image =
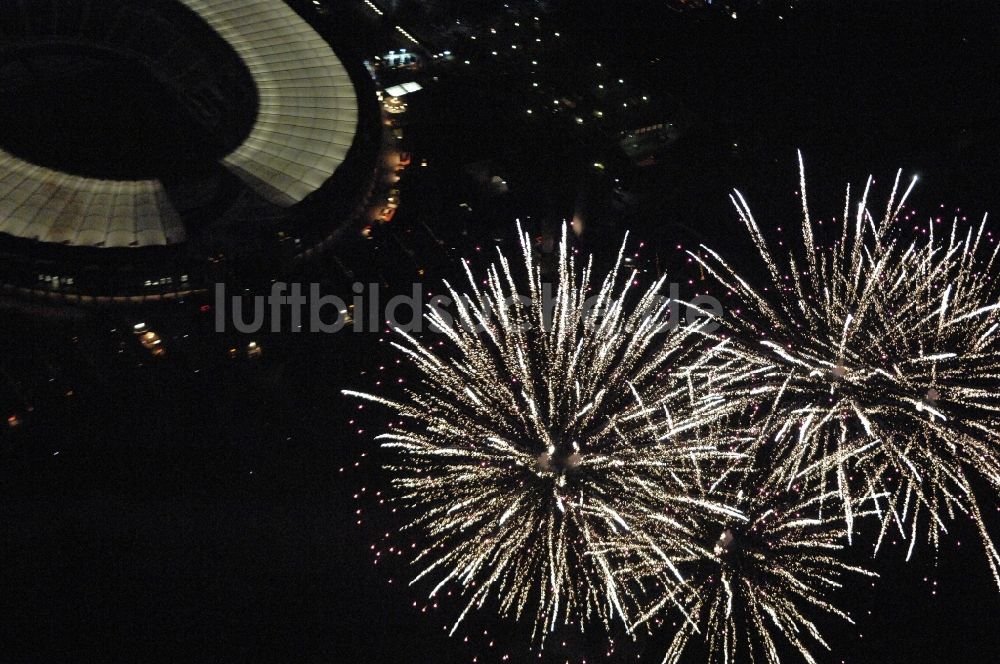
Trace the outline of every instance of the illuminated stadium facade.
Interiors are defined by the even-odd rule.
[[[244,270],[286,269],[315,254],[362,212],[372,189],[380,142],[381,123],[374,88],[358,58],[337,57],[331,31],[303,7],[276,0],[25,0],[0,4],[0,85],[2,96],[0,147],[0,278],[5,292],[82,303],[138,302],[183,296]]]

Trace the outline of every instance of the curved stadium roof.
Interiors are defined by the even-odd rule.
[[[357,129],[357,96],[346,69],[323,38],[282,0],[180,0],[230,45],[252,75],[260,108],[249,136],[221,162],[269,202],[284,207],[292,206],[323,186],[346,158]],[[185,239],[185,230],[161,183],[156,179],[119,181],[81,177],[29,163],[0,149],[0,232],[25,239],[78,246],[114,248],[175,244]],[[181,80],[196,76],[197,65],[172,63],[174,48],[159,54],[146,43],[145,30],[156,30],[156,18],[139,8],[96,0],[73,3],[74,9],[66,12],[67,3],[52,0],[52,25],[39,25],[37,13],[29,37],[40,41],[66,41],[113,40],[113,49],[124,50]],[[158,59],[151,62],[150,49]]]

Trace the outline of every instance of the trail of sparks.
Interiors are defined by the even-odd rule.
[[[530,239],[519,229],[529,295],[521,298],[508,260],[501,252],[482,289],[467,266],[471,296],[464,297],[447,285],[457,311],[457,324],[451,325],[440,311],[431,309],[426,318],[444,334],[443,351],[432,350],[404,332],[396,347],[407,357],[422,380],[401,399],[351,392],[346,394],[382,404],[399,414],[406,425],[378,437],[395,459],[389,468],[402,500],[414,514],[411,526],[421,530],[426,545],[414,561],[422,568],[415,580],[434,579],[433,596],[449,583],[461,585],[468,598],[455,627],[472,611],[489,603],[506,616],[531,620],[538,640],[562,625],[584,626],[596,620],[608,629],[612,620],[627,622],[638,603],[636,582],[620,579],[618,560],[599,543],[633,529],[633,519],[652,505],[673,505],[682,515],[673,527],[659,528],[664,551],[691,550],[692,518],[701,513],[734,513],[726,505],[695,495],[701,463],[737,456],[702,440],[698,433],[733,408],[721,395],[725,382],[741,378],[742,364],[721,344],[709,345],[702,331],[708,320],[677,326],[670,318],[669,303],[658,295],[666,277],[637,293],[634,273],[622,280],[622,256],[596,289],[591,287],[592,262],[588,260],[579,276],[564,230],[559,250],[553,307],[546,311],[542,270],[534,264]]]
[[[1000,557],[988,533],[971,482],[976,475],[1000,489],[1000,403],[997,399],[1000,370],[1000,284],[995,271],[998,246],[990,249],[985,220],[962,231],[957,219],[942,238],[932,222],[927,239],[905,241],[899,214],[916,179],[900,194],[900,173],[880,219],[869,213],[870,177],[859,201],[853,201],[848,187],[840,236],[829,246],[821,245],[806,202],[804,169],[800,156],[800,193],[804,212],[800,250],[772,251],[741,193],[731,197],[762,258],[769,278],[763,287],[754,287],[712,249],[690,253],[710,274],[750,306],[726,318],[734,335],[742,340],[749,352],[769,360],[783,379],[757,392],[772,395],[771,408],[780,414],[765,445],[788,486],[801,481],[835,487],[852,538],[855,518],[850,507],[867,495],[882,520],[876,551],[888,531],[893,529],[910,542],[908,557],[923,528],[936,549],[950,519],[964,513],[978,529],[995,580],[1000,585]]]

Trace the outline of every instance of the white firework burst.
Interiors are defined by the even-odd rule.
[[[694,641],[701,641],[709,664],[733,664],[742,660],[780,664],[783,652],[793,652],[806,662],[815,664],[813,653],[817,647],[830,650],[814,617],[826,615],[853,622],[848,613],[837,607],[830,598],[850,575],[875,576],[872,572],[844,561],[847,530],[843,514],[823,515],[823,504],[832,499],[831,493],[823,494],[813,486],[787,487],[781,476],[765,464],[755,467],[746,458],[726,467],[710,484],[700,486],[704,500],[724,502],[738,508],[738,513],[724,517],[717,513],[700,515],[694,540],[702,543],[685,558],[675,557],[676,568],[666,568],[661,560],[659,520],[642,523],[643,537],[618,537],[619,546],[629,549],[637,563],[628,572],[641,577],[651,575],[661,580],[659,597],[642,612],[638,623],[663,622],[667,613],[679,606],[682,619],[664,658],[664,664],[680,664]],[[730,434],[745,445],[755,437],[742,429]]]
[[[762,258],[768,279],[756,286],[708,247],[692,255],[717,279],[748,305],[740,314],[727,317],[732,332],[744,342],[744,348],[771,363],[779,379],[757,391],[770,393],[769,408],[781,414],[764,445],[789,485],[805,481],[836,488],[851,538],[854,527],[853,505],[867,496],[882,519],[876,551],[890,528],[909,540],[909,556],[925,525],[928,539],[937,546],[949,520],[960,514],[968,515],[977,526],[997,584],[1000,559],[985,526],[971,478],[978,475],[1000,488],[1000,402],[1000,344],[998,340],[1000,283],[995,268],[996,251],[984,222],[961,229],[957,220],[943,236],[932,223],[927,237],[906,238],[899,214],[916,178],[899,197],[899,173],[883,215],[874,217],[866,206],[872,182],[870,177],[859,201],[853,201],[848,187],[840,234],[830,245],[822,243],[806,202],[804,169],[800,154],[801,247],[773,251],[740,192],[731,197]]]
[[[680,515],[675,528],[664,529],[664,550],[684,550],[689,532],[686,522],[705,511],[733,515],[732,508],[694,495],[700,461],[734,456],[700,437],[706,426],[734,408],[721,394],[723,383],[741,376],[743,363],[721,343],[708,342],[702,333],[708,317],[681,326],[670,319],[669,302],[659,295],[665,277],[643,290],[634,287],[636,273],[624,275],[621,251],[613,270],[593,289],[591,259],[579,274],[564,229],[559,251],[551,311],[547,311],[543,273],[534,263],[530,239],[518,228],[526,272],[527,296],[518,296],[517,282],[502,251],[481,289],[468,266],[470,296],[464,297],[446,284],[458,313],[455,325],[438,309],[430,309],[426,319],[444,335],[434,348],[401,331],[398,347],[421,380],[401,398],[346,392],[393,409],[405,425],[378,437],[394,457],[388,470],[425,543],[415,562],[422,567],[416,578],[436,580],[431,596],[450,584],[459,584],[467,599],[454,627],[474,608],[494,603],[504,615],[531,620],[537,638],[566,623],[583,627],[595,620],[607,627],[612,620],[625,617],[636,602],[636,585],[617,574],[618,563],[600,543],[633,528],[632,517],[653,505],[672,505]]]

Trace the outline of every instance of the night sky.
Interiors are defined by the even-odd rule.
[[[137,312],[86,312],[72,315],[7,304],[0,313],[0,366],[11,383],[58,366],[54,384],[28,385],[41,408],[21,426],[0,432],[0,662],[345,662],[438,664],[539,661],[519,627],[497,622],[485,609],[450,639],[444,630],[457,604],[428,605],[429,585],[407,586],[413,569],[387,551],[414,541],[397,528],[406,521],[381,502],[388,483],[375,442],[384,414],[358,408],[339,393],[407,379],[383,333],[263,337],[264,357],[231,363],[223,352],[245,338],[211,332],[211,316],[196,302],[141,313],[145,322],[169,333],[173,349],[164,361],[152,361],[127,345]],[[831,216],[840,212],[845,182],[860,186],[870,172],[884,185],[900,167],[921,177],[912,204],[919,216],[959,210],[973,219],[997,210],[996,166],[1000,151],[1000,10],[992,2],[798,2],[740,6],[737,20],[718,9],[681,13],[653,0],[599,3],[567,2],[543,19],[566,40],[567,78],[600,60],[662,102],[665,113],[684,118],[682,135],[651,167],[629,171],[628,185],[638,201],[619,212],[593,180],[594,144],[557,121],[524,115],[534,99],[514,65],[475,65],[446,75],[411,102],[410,148],[433,167],[401,183],[406,202],[392,227],[371,241],[347,238],[326,267],[344,284],[344,268],[358,281],[378,281],[390,292],[405,292],[419,267],[431,289],[460,274],[461,255],[482,266],[497,237],[509,244],[515,216],[567,218],[582,197],[592,201],[593,228],[580,244],[605,262],[625,230],[644,243],[643,259],[685,273],[679,245],[707,241],[739,258],[750,256],[726,193],[738,186],[765,225],[798,218],[796,148],[805,155],[814,209]],[[825,620],[833,653],[822,653],[822,663],[995,663],[1000,646],[996,617],[1000,599],[971,528],[957,526],[937,556],[925,545],[905,564],[906,544],[891,546],[874,564],[882,579],[855,582],[837,598],[858,622],[852,627]],[[544,662],[661,661],[662,634],[621,643],[610,658],[601,639],[572,636],[548,650]],[[471,189],[459,165],[489,159],[511,183],[511,195],[470,220],[455,215]],[[370,29],[359,3],[335,15]],[[1000,509],[992,502],[982,506],[998,533]],[[385,35],[373,32],[371,54],[378,53]],[[853,555],[869,558],[864,544]]]

